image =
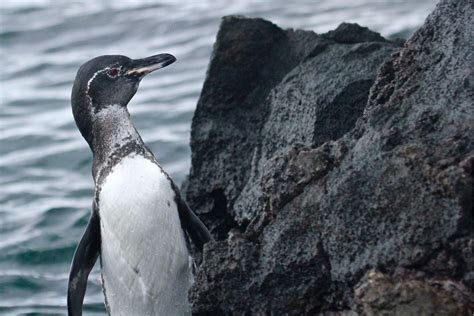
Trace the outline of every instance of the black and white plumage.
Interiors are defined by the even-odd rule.
[[[93,152],[93,176],[95,183],[95,193],[90,221],[75,253],[71,268],[68,287],[68,315],[81,315],[88,275],[100,255],[103,288],[108,312],[113,315],[182,315],[191,312],[186,294],[193,280],[192,261],[187,243],[188,236],[197,248],[202,250],[203,245],[212,239],[208,230],[182,199],[176,186],[159,164],[152,153],[145,145],[130,119],[127,105],[137,90],[140,81],[146,74],[175,62],[175,58],[168,54],[161,54],[142,59],[134,60],[124,56],[100,56],[89,61],[80,67],[75,80],[72,93],[72,109],[77,126]]]

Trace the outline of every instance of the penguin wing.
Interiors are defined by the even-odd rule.
[[[76,249],[70,271],[68,286],[67,304],[68,308],[68,315],[82,315],[82,307],[87,285],[87,281],[89,274],[93,267],[99,255],[101,246],[100,225],[100,220],[96,206],[94,202],[92,213],[85,231]]]
[[[179,216],[182,228],[187,232],[193,243],[198,249],[202,252],[204,244],[210,241],[214,240],[212,236],[207,228],[204,224],[181,197],[179,190],[173,182],[173,187],[176,195],[175,200],[176,200]]]

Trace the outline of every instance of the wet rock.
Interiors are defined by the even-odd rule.
[[[474,4],[467,0],[441,2],[419,30],[401,47],[358,25],[343,24],[335,31],[320,35],[309,32],[282,30],[267,21],[234,17],[225,18],[217,39],[208,74],[193,122],[192,141],[192,171],[184,189],[189,202],[210,227],[218,242],[207,245],[202,266],[190,295],[195,314],[313,314],[330,315],[442,312],[447,315],[472,311],[472,302],[464,298],[473,294],[472,167],[474,160],[473,54]],[[369,271],[381,271],[380,277],[373,279]],[[445,289],[454,284],[459,291]]]

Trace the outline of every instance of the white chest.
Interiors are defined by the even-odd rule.
[[[188,309],[187,292],[192,281],[189,256],[174,199],[175,194],[166,176],[156,164],[140,156],[131,156],[124,159],[114,167],[103,183],[99,198],[99,209],[101,224],[102,247],[101,252],[102,272],[106,297],[112,315],[165,315],[184,314]]]

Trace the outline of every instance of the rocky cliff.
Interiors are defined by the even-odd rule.
[[[207,76],[192,124],[192,169],[183,190],[189,203],[211,229],[217,241],[206,246],[201,267],[190,296],[195,314],[394,315],[467,315],[473,312],[474,264],[473,252],[472,170],[474,158],[474,3],[470,0],[442,0],[422,27],[404,44],[388,41],[376,33],[354,24],[342,24],[335,30],[322,35],[305,31],[283,30],[266,20],[237,17],[224,18],[216,41]]]

